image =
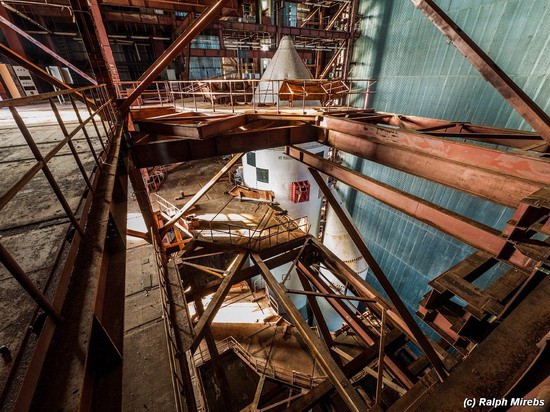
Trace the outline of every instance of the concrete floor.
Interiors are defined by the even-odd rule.
[[[125,304],[123,382],[123,411],[141,411],[145,410],[162,411],[174,410],[175,406],[163,319],[161,301],[156,264],[153,247],[143,240],[128,236],[127,252],[126,291]],[[128,203],[128,210],[129,214],[128,227],[135,230],[143,231],[145,225],[139,214],[139,208],[135,200],[130,199]]]
[[[70,230],[69,221],[53,191],[42,172],[38,172],[0,212],[0,235],[2,244],[38,287],[51,299],[56,286],[56,275],[64,260],[63,247],[67,245],[64,240]],[[18,357],[24,338],[29,336],[28,345],[33,346],[35,337],[29,332],[29,327],[35,316],[37,306],[6,269],[0,265],[0,345],[8,345],[13,360]],[[2,195],[36,163],[33,156],[8,109],[0,109],[0,191]],[[85,182],[69,149],[66,145],[48,164],[72,211],[78,216],[85,187]],[[55,144],[64,138],[49,105],[41,104],[18,109],[19,113],[29,127],[29,131],[44,156]],[[90,175],[95,164],[82,130],[73,139],[74,145],[88,175]],[[63,105],[58,107],[69,131],[77,126],[75,113],[69,105]],[[14,363],[0,360],[0,387],[4,387]],[[100,145],[96,132],[90,122],[86,129],[93,142],[94,149],[99,153]],[[85,109],[81,108],[81,115],[86,116]],[[23,362],[27,359],[28,351],[23,357]]]
[[[161,312],[156,278],[150,273],[150,264],[153,260],[151,247],[140,241],[129,238],[125,326],[124,392],[123,399],[125,410],[140,410],[144,409],[169,410],[173,403],[166,347],[166,341],[160,317]],[[294,328],[279,317],[268,304],[263,290],[252,292],[247,285],[237,286],[230,292],[211,326],[216,341],[221,349],[226,338],[233,337],[254,358],[264,365],[267,375],[272,368],[288,371],[290,377],[293,372],[308,376],[323,377],[324,375]],[[207,162],[188,162],[169,173],[158,192],[160,196],[179,207],[183,206],[226,162],[222,159],[213,159]],[[238,215],[246,216],[246,224],[256,227],[265,216],[267,205],[253,202],[238,202],[225,194],[232,186],[226,175],[197,204],[193,211],[199,219],[209,220],[219,213],[218,218],[226,215],[238,220]],[[230,352],[224,352],[224,368],[231,369],[235,379],[249,383],[234,397],[251,402],[259,376],[258,372],[242,365],[242,361],[236,361]],[[138,230],[144,230],[135,202],[129,201],[129,227]],[[198,365],[202,365],[201,354],[209,358],[204,340],[198,350],[195,358]],[[189,303],[189,315],[194,315],[194,305]],[[205,381],[205,386],[214,390],[211,381]],[[202,369],[205,379],[210,375]],[[210,298],[206,297],[203,304],[208,304]],[[221,399],[215,396],[209,399]]]

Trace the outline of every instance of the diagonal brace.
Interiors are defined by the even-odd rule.
[[[319,173],[315,169],[309,168],[310,172],[322,191],[328,202],[335,212],[349,234],[351,239],[366,261],[383,288],[390,298],[400,316],[403,318],[421,348],[429,359],[441,380],[447,376],[447,372],[441,360],[428,340],[408,310],[406,306],[370,252],[360,233],[353,223],[348,218],[346,214]]]
[[[198,347],[205,334],[207,328],[209,328],[213,320],[234,282],[235,275],[240,271],[248,256],[247,252],[241,252],[236,258],[233,263],[230,271],[226,276],[215,293],[210,303],[200,318],[198,323],[195,328],[195,337],[191,345],[191,352],[194,353]]]
[[[335,362],[326,346],[307,324],[281,286],[258,254],[252,253],[252,257],[259,269],[266,283],[275,296],[285,309],[287,314],[290,318],[311,351],[351,411],[360,412],[366,411],[367,407],[345,375]]]

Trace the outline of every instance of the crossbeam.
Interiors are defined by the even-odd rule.
[[[467,218],[417,197],[399,190],[330,161],[304,151],[295,147],[287,149],[287,154],[296,159],[301,161],[310,167],[318,170],[372,197],[449,235],[479,250],[485,251],[521,269],[528,269],[533,267],[536,263],[533,259],[529,258],[516,249],[508,250],[512,246],[500,234],[497,230]],[[502,254],[506,249],[506,255]]]
[[[161,236],[164,236],[172,226],[178,222],[185,214],[190,209],[212,188],[214,184],[238,162],[242,157],[245,153],[239,153],[223,166],[221,170],[206,183],[185,205],[163,226],[160,232]]]
[[[198,347],[203,337],[205,336],[206,330],[210,325],[234,283],[235,275],[240,271],[248,256],[246,252],[241,252],[234,261],[229,272],[225,277],[214,295],[211,301],[200,318],[195,328],[195,338],[194,338],[190,348],[191,352],[194,353]]]
[[[451,42],[481,74],[508,102],[541,136],[546,142],[550,143],[550,117],[500,68],[496,64],[446,13],[431,0],[412,0],[415,7],[422,11],[426,16]]]
[[[487,148],[482,146],[424,135],[413,130],[390,128],[349,119],[325,116],[319,125],[329,131],[321,142],[335,148],[390,167],[511,207],[517,207],[523,199],[544,186],[550,185],[550,161],[533,155],[522,154]]]
[[[199,18],[195,20],[185,32],[180,36],[176,40],[146,71],[138,80],[139,84],[122,103],[120,106],[121,111],[125,112],[129,109],[131,105],[142,93],[162,72],[186,46],[190,44],[193,39],[208,25],[214,20],[221,11],[227,0],[219,0],[202,13]]]
[[[7,28],[12,30],[45,52],[53,58],[58,62],[70,68],[93,85],[98,85],[96,80],[68,61],[40,42],[8,20],[0,15],[0,24]]]
[[[272,292],[285,309],[288,315],[317,360],[332,383],[336,388],[351,411],[360,412],[366,411],[367,407],[355,390],[350,382],[336,363],[332,357],[329,351],[320,339],[307,324],[281,286],[258,254],[254,253],[251,256],[260,270],[262,276]]]

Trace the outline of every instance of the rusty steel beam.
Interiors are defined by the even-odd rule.
[[[230,161],[226,163],[218,173],[214,176],[172,217],[162,228],[160,232],[162,238],[170,229],[173,226],[183,217],[188,210],[192,207],[205,195],[207,191],[211,189],[215,183],[231,169],[242,157],[245,153],[239,153],[233,157]]]
[[[328,135],[323,138],[321,142],[343,151],[461,190],[507,206],[516,207],[527,196],[545,186],[550,185],[550,162],[546,159],[524,153],[521,154],[492,149],[473,144],[452,141],[426,135],[410,130],[394,129],[347,119],[325,116],[319,125],[328,130]]]
[[[299,412],[308,411],[326,395],[333,389],[332,383],[327,379],[317,386],[292,403],[288,409],[289,412]],[[365,349],[365,350],[343,366],[343,371],[347,377],[351,377],[358,373],[374,359],[375,359],[379,351],[379,346],[376,344]],[[384,343],[384,348],[387,348],[395,342],[401,335],[400,331],[394,328],[386,337]]]
[[[297,294],[301,295],[318,297],[339,299],[344,300],[348,300],[365,302],[376,303],[377,301],[373,299],[362,297],[349,295],[345,295],[330,293],[321,293],[308,290],[302,290],[288,289],[287,287],[286,292],[288,294]]]
[[[202,13],[206,7],[216,4],[216,0],[187,0],[183,1],[175,0],[131,0],[131,6],[137,8],[142,8],[189,12]],[[104,5],[119,6],[127,8],[129,4],[127,0],[100,0],[100,4]],[[237,0],[230,0],[224,7],[223,11],[230,12],[236,10],[239,6]]]
[[[450,137],[458,137],[466,139],[479,141],[511,147],[520,148],[524,150],[532,150],[544,153],[548,148],[548,144],[537,133],[503,128],[473,124],[466,122],[450,122],[446,120],[437,119],[406,115],[407,116],[399,115],[399,119],[407,128],[421,133],[435,136]],[[381,123],[392,125],[398,125],[394,117],[390,117],[380,122]]]
[[[25,273],[23,270],[1,243],[0,244],[0,261],[36,303],[49,315],[53,317],[56,321],[60,321],[61,319],[59,312],[41,291]]]
[[[351,411],[362,412],[367,410],[367,406],[358,394],[346,376],[333,359],[329,351],[320,339],[307,324],[281,286],[268,268],[258,254],[252,253],[252,258],[260,270],[262,276],[277,300],[281,303],[306,344],[310,349],[324,371]]]
[[[331,297],[327,296],[326,300],[333,308],[344,320],[350,327],[368,346],[372,346],[376,344],[376,334],[369,330],[362,320],[358,317],[352,309],[343,302]],[[409,371],[400,367],[389,355],[385,362],[388,367],[401,383],[407,388],[411,388],[414,384],[413,380],[414,378]],[[331,288],[318,276],[315,276],[313,272],[305,265],[300,260],[297,264],[297,268],[322,294],[330,295]],[[382,313],[386,312],[383,308]]]
[[[327,200],[350,236],[353,242],[369,266],[375,276],[394,305],[399,314],[406,323],[421,348],[434,367],[440,379],[443,380],[447,375],[444,365],[434,349],[408,310],[406,306],[370,252],[360,233],[351,220],[349,220],[346,214],[323,179],[317,171],[310,168],[310,172],[321,189]]]
[[[305,125],[281,127],[261,130],[246,131],[215,136],[205,140],[183,139],[172,139],[136,144],[131,147],[137,166],[141,168],[181,162],[237,153],[316,141],[321,131],[313,126],[306,124]],[[134,139],[139,135],[135,134]]]
[[[427,17],[452,43],[480,73],[508,102],[541,136],[546,142],[550,143],[550,117],[503,71],[496,64],[452,19],[431,0],[412,0],[415,7],[422,11]]]
[[[9,30],[2,30],[4,37],[7,42],[8,46],[12,49],[19,55],[26,57],[25,49],[18,35],[14,31],[7,29]],[[0,16],[4,17],[7,20],[11,22],[13,21],[12,18],[8,12],[6,7],[0,2]]]
[[[140,132],[151,133],[167,136],[187,137],[200,139],[204,139],[219,135],[246,124],[247,118],[246,114],[233,114],[221,118],[208,116],[197,118],[199,116],[192,116],[184,120],[193,123],[178,123],[178,119],[169,118],[163,119],[146,119],[133,122],[138,125]]]
[[[93,85],[98,85],[96,80],[68,61],[40,42],[8,20],[0,15],[0,24],[9,29],[17,33],[24,38],[45,52],[49,55],[55,60],[59,63],[66,66],[70,68]]]
[[[119,80],[118,72],[115,63],[114,58],[103,22],[99,5],[96,0],[69,0],[70,5],[74,12],[75,19],[78,27],[93,71],[98,83],[107,85],[107,90],[109,97],[116,101],[117,97],[116,91],[114,83]]]
[[[500,235],[499,231],[417,197],[375,180],[330,161],[308,153],[296,147],[287,149],[287,154],[309,166],[350,186],[399,211],[415,218],[477,249],[489,253],[497,258],[521,269],[528,270],[534,267],[537,262],[522,253]]]
[[[20,393],[17,406],[22,410],[44,409],[89,410],[92,401],[97,402],[97,408],[119,410],[120,400],[122,363],[118,358],[116,366],[109,362],[111,353],[117,352],[117,348],[122,348],[122,320],[124,297],[125,245],[126,202],[124,164],[120,150],[122,143],[122,125],[119,125],[111,142],[104,166],[98,176],[96,193],[93,198],[86,226],[85,238],[87,247],[80,247],[76,256],[62,310],[63,321],[56,327],[36,387],[36,393]],[[103,381],[111,389],[109,394],[98,390]],[[110,348],[108,352],[98,353],[105,347]]]
[[[215,293],[206,309],[200,318],[195,328],[195,336],[189,348],[193,354],[198,347],[207,330],[210,326],[213,319],[221,306],[231,287],[234,283],[235,276],[240,271],[248,256],[247,252],[241,252],[236,258],[232,265],[232,266]]]
[[[24,57],[13,50],[0,43],[0,53],[8,58],[13,61],[24,67],[31,72],[43,80],[62,90],[74,90],[71,86],[63,82],[52,76],[40,67],[28,60]],[[75,97],[79,100],[83,102],[85,98],[82,93],[78,91],[74,91]],[[89,103],[90,103],[95,107],[94,102],[88,99]]]
[[[208,25],[214,20],[221,11],[227,0],[220,0],[203,12],[199,18],[194,21],[191,25],[151,66],[138,80],[139,84],[121,104],[120,109],[124,112],[128,110],[132,104],[141,94],[162,72],[189,43]]]
[[[332,335],[329,329],[323,314],[317,301],[315,296],[320,295],[319,293],[315,293],[311,285],[305,277],[301,273],[297,272],[300,281],[304,290],[302,291],[307,297],[307,301],[315,319],[321,335],[327,346],[330,349],[334,344]],[[333,358],[337,361],[339,359],[331,350],[331,354],[333,354]],[[295,292],[286,288],[286,294]],[[306,245],[304,243],[304,248]],[[301,251],[304,249],[302,247]],[[297,259],[300,257],[298,255]]]
[[[232,405],[231,394],[230,388],[225,371],[223,367],[214,336],[210,328],[205,328],[204,337],[209,351],[214,372],[217,383],[221,390],[221,395],[228,406],[229,411],[233,409],[228,405]],[[201,318],[204,313],[204,306],[201,298],[198,294],[194,300],[197,315]],[[188,276],[190,287],[196,289],[198,285],[195,276]],[[193,392],[192,390],[188,392]]]

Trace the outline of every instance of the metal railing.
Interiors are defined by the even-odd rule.
[[[285,222],[278,223],[265,228],[249,228],[226,222],[207,221],[199,220],[199,230],[190,230],[196,233],[198,237],[204,238],[213,242],[227,242],[233,245],[238,245],[249,249],[258,251],[270,248],[280,243],[307,236],[310,226],[307,216],[294,219],[287,217]]]
[[[217,343],[218,353],[221,354],[231,350],[251,368],[259,374],[264,375],[272,379],[285,383],[307,389],[311,389],[326,380],[327,376],[314,376],[294,370],[288,370],[280,367],[274,366],[265,359],[255,357],[237,342],[234,338],[231,336]],[[211,360],[209,351],[199,347],[194,356],[196,365],[200,366]]]
[[[277,113],[286,108],[301,108],[303,112],[314,107],[321,107],[330,112],[332,107],[356,107],[359,103],[363,109],[367,108],[370,102],[370,96],[375,93],[374,88],[377,80],[367,79],[332,80],[318,79],[276,80],[261,80],[210,79],[206,80],[172,81],[155,82],[149,86],[138,100],[134,103],[134,107],[143,107],[149,105],[171,106],[186,110],[200,111],[209,110],[214,111],[219,110],[235,112],[237,108],[251,109],[255,112],[263,108],[275,108]],[[116,83],[117,93],[120,98],[126,98],[139,83],[128,81]]]
[[[182,356],[187,358],[187,363],[189,367],[190,376],[193,383],[197,411],[205,411],[206,409],[201,382],[200,378],[196,372],[196,368],[190,350],[183,353],[177,342],[176,333],[176,327],[173,321],[175,315],[171,307],[167,283],[167,265],[163,263],[161,251],[152,232],[150,233],[155,253],[156,264],[162,308],[162,316],[164,324],[171,378],[174,392],[174,397],[177,412],[186,410],[183,394],[185,389],[182,374],[180,359]],[[182,306],[187,307],[184,293],[182,293]],[[181,283],[175,286],[183,289]],[[192,331],[192,326],[189,322],[189,327]],[[177,271],[177,267],[173,270]],[[171,262],[175,265],[174,261]]]
[[[153,210],[156,210],[155,203],[158,207],[158,210],[162,213],[171,218],[179,211],[178,207],[168,201],[156,193],[150,193],[150,201],[153,206]]]
[[[38,173],[42,171],[57,199],[73,227],[82,235],[84,234],[83,224],[72,209],[51,170],[49,165],[50,161],[67,146],[75,161],[82,179],[83,186],[82,191],[89,190],[93,196],[94,190],[92,178],[102,166],[108,146],[115,135],[117,124],[113,101],[107,97],[106,85],[101,85],[72,90],[67,90],[36,95],[29,97],[0,101],[0,108],[8,108],[10,112],[14,122],[36,161],[22,176],[0,195],[0,212],[13,200]],[[54,114],[59,129],[57,133],[60,139],[55,139],[55,132],[53,133],[55,146],[44,155],[41,151],[28,126],[20,113],[21,108],[37,103],[47,103]],[[86,170],[75,147],[73,138],[79,133],[83,134],[96,165],[90,173]],[[59,96],[68,97],[77,120],[77,126],[72,129],[68,129],[68,124],[63,119],[59,109],[60,103],[56,104],[55,99]],[[18,279],[21,275],[18,264],[14,260],[8,268]],[[89,116],[83,120],[78,105],[77,99],[83,102]],[[6,265],[11,255],[2,247],[2,263]],[[33,297],[47,313],[51,314],[51,309],[31,293]],[[96,136],[92,139],[86,127],[89,123],[93,124]],[[101,145],[101,151],[97,153],[93,140],[97,140]],[[101,133],[98,124],[102,126],[104,134]]]
[[[18,161],[18,168],[12,170],[19,176],[10,176],[15,181],[0,191],[0,211],[4,222],[11,221],[14,225],[23,216],[30,215],[33,204],[26,195],[30,181],[37,187],[44,185],[39,179],[45,177],[45,191],[39,201],[43,210],[57,210],[43,218],[47,221],[53,220],[63,223],[68,220],[66,234],[59,241],[59,253],[51,258],[53,268],[45,279],[40,279],[40,287],[30,278],[20,265],[27,256],[15,258],[9,250],[10,237],[7,232],[0,245],[0,261],[38,305],[43,310],[55,320],[59,319],[59,312],[64,300],[73,262],[77,253],[93,198],[99,174],[106,165],[107,153],[121,135],[122,124],[118,121],[115,102],[110,98],[105,85],[50,92],[32,96],[0,101],[0,109],[7,108],[13,120],[4,119],[3,137],[11,136],[3,142],[18,151],[25,146],[32,155],[32,160]],[[14,345],[13,361],[10,365],[6,380],[0,383],[0,409],[7,396],[18,369],[27,367],[20,360],[22,353],[37,344],[35,340],[29,338],[30,329],[27,329],[20,342]],[[55,177],[58,167],[52,166],[53,160],[68,155],[74,160],[75,173],[71,176],[72,194],[69,202],[65,183]],[[36,114],[37,103],[43,105],[54,115],[45,120],[53,120],[37,127],[33,118]],[[33,228],[44,223],[38,218],[33,218],[30,223],[25,222],[16,228],[23,235],[31,236]],[[46,322],[44,328],[55,328],[55,323]],[[44,127],[47,127],[47,140],[44,142]],[[59,103],[60,95],[67,104]],[[35,310],[32,322],[39,315]],[[66,108],[72,119],[68,122]],[[33,313],[31,308],[19,309]],[[44,147],[51,148],[44,153]],[[40,372],[33,369],[33,375]],[[52,195],[48,199],[48,189]],[[9,324],[11,319],[3,319]],[[43,354],[34,354],[40,358]],[[48,336],[49,332],[41,335]],[[20,172],[28,164],[27,168]]]

